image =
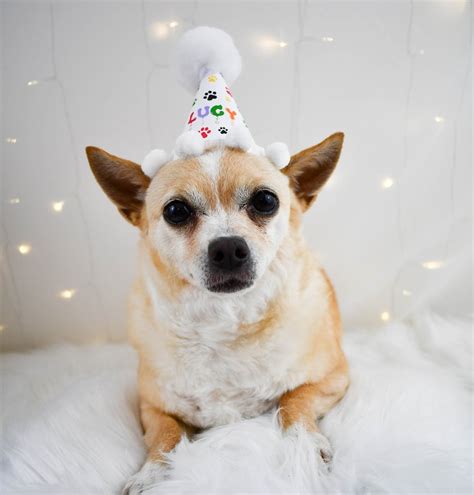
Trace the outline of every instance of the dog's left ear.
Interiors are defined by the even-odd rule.
[[[290,179],[290,185],[301,205],[303,212],[307,210],[315,200],[319,191],[329,178],[336,166],[341,152],[344,138],[344,134],[339,132],[330,136],[320,143],[314,146],[302,151],[291,158],[290,162],[282,171]]]

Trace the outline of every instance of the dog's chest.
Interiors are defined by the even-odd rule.
[[[159,387],[161,396],[167,407],[188,423],[203,428],[227,423],[256,416],[263,413],[275,405],[282,393],[301,379],[297,370],[292,368],[291,357],[276,337],[262,341],[253,341],[247,345],[237,346],[227,343],[208,344],[191,340],[181,341],[165,367],[162,361]]]

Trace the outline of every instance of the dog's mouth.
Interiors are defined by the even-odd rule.
[[[254,270],[250,269],[235,272],[212,272],[208,275],[206,287],[209,291],[217,293],[234,293],[248,288],[253,285],[255,278]]]
[[[212,292],[221,293],[232,293],[237,292],[250,287],[253,283],[253,280],[243,280],[232,278],[224,282],[221,282],[213,284],[208,284],[207,288]]]

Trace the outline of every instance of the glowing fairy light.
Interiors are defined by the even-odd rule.
[[[39,83],[39,81],[37,80],[31,80],[27,82],[27,86],[31,87],[32,86],[38,85]]]
[[[412,294],[412,292],[406,289],[403,289],[402,292],[403,295],[407,297],[411,296]]]
[[[435,122],[438,123],[442,123],[446,120],[445,119],[444,117],[440,115],[436,115],[434,118]]]
[[[19,197],[12,197],[14,198],[10,198],[8,202],[13,205],[15,204],[19,204],[21,201]]]
[[[20,254],[25,255],[29,254],[30,253],[32,248],[30,244],[29,244],[23,243],[25,244],[19,244],[17,248]]]
[[[391,317],[389,312],[385,311],[383,312],[382,312],[380,316],[381,320],[385,322],[389,321]]]
[[[387,177],[383,179],[381,183],[381,187],[384,189],[388,189],[390,188],[394,185],[394,181],[393,178],[389,177]]]
[[[321,42],[322,41],[326,43],[330,43],[334,42],[334,37],[330,36],[324,36],[321,38]]]
[[[6,139],[6,143],[11,144],[15,144],[17,143],[17,139],[12,137],[7,137]]]
[[[180,23],[176,21],[172,21],[169,23],[169,27],[172,28],[176,28],[179,24]]]
[[[5,325],[0,324],[0,332],[4,331],[6,327],[5,326]]]
[[[280,39],[280,40],[270,36],[265,36],[258,38],[257,42],[258,44],[264,51],[271,52],[279,48],[284,48],[288,46],[288,42],[285,41]]]
[[[423,268],[430,270],[435,270],[440,268],[443,266],[443,262],[439,260],[429,260],[422,263]]]
[[[59,297],[63,299],[69,300],[70,299],[74,296],[76,292],[75,289],[66,289],[59,292]]]
[[[58,212],[58,213],[62,211],[64,206],[65,201],[54,201],[51,206],[54,212]]]

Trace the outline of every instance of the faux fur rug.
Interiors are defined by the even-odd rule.
[[[309,493],[472,493],[471,414],[472,410],[471,323],[425,315],[412,324],[392,324],[376,331],[355,330],[345,335],[345,346],[351,365],[352,384],[346,397],[323,421],[322,428],[332,443],[335,453],[331,473],[320,471],[310,444],[303,437],[297,445],[280,433],[273,413],[259,418],[210,430],[191,442],[182,442],[170,457],[172,468],[170,478],[147,493]],[[136,358],[125,344],[83,348],[65,345],[25,354],[2,355],[2,405],[3,427],[1,470],[2,493],[118,493],[127,478],[138,470],[145,456],[137,414],[135,383]]]

